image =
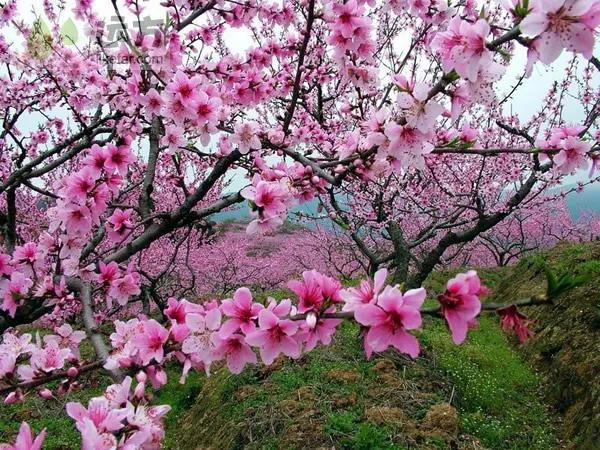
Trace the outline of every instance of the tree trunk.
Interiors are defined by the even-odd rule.
[[[397,222],[391,222],[388,226],[388,231],[394,247],[394,264],[395,268],[392,282],[395,284],[400,284],[405,283],[407,279],[411,255],[408,246],[401,229]]]

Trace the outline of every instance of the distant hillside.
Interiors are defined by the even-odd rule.
[[[224,221],[245,221],[250,220],[251,216],[248,205],[245,201],[239,206],[231,210],[218,213],[212,216],[213,220]],[[315,217],[323,214],[318,214],[318,201],[315,199],[292,208],[288,217],[290,221],[298,221],[300,216],[308,216]],[[317,221],[317,223],[328,227],[330,224],[329,220],[322,219]],[[316,221],[312,221],[305,224],[308,226],[313,226]]]
[[[600,185],[588,185],[582,193],[572,193],[567,196],[567,204],[572,215],[576,220],[583,211],[591,211],[600,213]],[[561,189],[563,190],[567,190],[575,187],[575,185],[568,185]]]
[[[582,193],[572,192],[567,197],[567,205],[573,218],[576,220],[583,211],[592,211],[600,213],[600,185],[588,185]],[[215,220],[224,221],[222,220],[245,221],[251,217],[247,203],[245,202],[239,206],[231,210],[219,213],[212,216]],[[293,221],[298,220],[298,215],[311,216],[315,217],[324,215],[324,213],[318,213],[318,200],[314,199],[313,200],[294,207],[289,215],[289,220]],[[553,191],[566,191],[575,188],[576,184],[569,184],[557,189]],[[325,226],[331,226],[329,220],[325,219],[320,219],[318,223]],[[343,204],[343,200],[339,201]],[[306,224],[310,226],[313,224]]]

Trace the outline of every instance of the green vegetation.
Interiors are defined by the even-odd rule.
[[[465,432],[478,437],[488,448],[507,449],[554,449],[555,439],[552,432],[552,423],[545,407],[540,401],[540,388],[538,378],[528,365],[512,350],[505,335],[498,329],[496,317],[485,316],[480,318],[478,329],[471,332],[466,342],[460,346],[455,346],[443,324],[437,323],[421,334],[421,338],[426,347],[432,350],[434,361],[441,371],[446,374],[456,390],[456,403],[459,407],[461,428]]]

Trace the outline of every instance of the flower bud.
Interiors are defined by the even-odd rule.
[[[9,405],[14,404],[19,402],[23,400],[23,395],[20,389],[18,389],[8,394],[4,401],[4,404]]]
[[[52,391],[46,388],[45,388],[38,391],[38,395],[43,399],[45,400],[49,400],[53,398],[53,396]]]
[[[145,372],[141,371],[136,374],[136,379],[139,383],[143,383],[147,380],[147,376]]]
[[[133,394],[136,399],[140,400],[144,397],[145,391],[145,383],[143,382],[139,382],[141,383],[138,383],[134,390],[134,392]]]

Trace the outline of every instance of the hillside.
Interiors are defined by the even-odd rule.
[[[557,273],[588,274],[594,275],[589,283],[562,296],[557,300],[555,308],[537,307],[527,311],[536,321],[536,335],[522,349],[523,354],[534,363],[543,375],[547,400],[565,418],[559,434],[574,442],[572,449],[600,449],[600,371],[600,241],[589,244],[563,244],[551,250],[527,257],[514,267],[498,287],[495,300],[500,301],[543,293],[545,288],[544,267],[548,266]]]

